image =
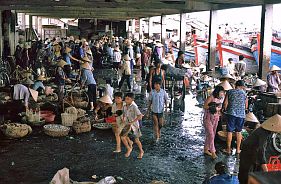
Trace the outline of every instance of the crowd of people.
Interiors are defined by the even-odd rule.
[[[44,67],[48,69],[55,67],[52,76],[57,87],[58,101],[59,106],[63,107],[65,91],[65,85],[73,83],[74,79],[79,81],[81,89],[86,88],[89,99],[88,110],[93,116],[95,120],[111,118],[116,141],[115,153],[121,153],[121,141],[126,149],[125,157],[129,157],[133,149],[133,144],[137,144],[139,151],[138,159],[143,159],[144,153],[140,139],[142,135],[140,128],[140,122],[144,115],[148,116],[152,113],[153,126],[155,141],[159,142],[161,135],[161,130],[165,122],[163,114],[169,102],[168,94],[165,89],[166,73],[170,71],[171,67],[180,69],[184,71],[184,80],[189,85],[200,72],[195,72],[191,69],[192,62],[186,63],[184,52],[178,50],[178,57],[174,60],[174,48],[170,45],[162,45],[160,41],[150,40],[141,40],[137,41],[118,37],[109,37],[105,36],[97,40],[75,39],[71,36],[64,39],[58,37],[51,40],[33,42],[31,48],[27,45],[23,48],[19,45],[15,54],[16,64],[25,69],[30,68],[36,69]],[[243,79],[246,73],[246,64],[243,56],[239,56],[239,62],[235,63],[230,58],[226,73],[220,77],[221,83],[215,87],[213,91],[204,104],[204,115],[203,122],[206,138],[203,153],[209,156],[213,159],[217,159],[217,152],[214,144],[218,124],[223,118],[227,118],[226,130],[227,134],[226,148],[222,151],[228,155],[232,155],[232,136],[235,131],[236,143],[236,154],[241,156],[241,162],[249,157],[246,145],[251,145],[252,151],[258,156],[251,163],[244,167],[242,162],[239,177],[240,183],[246,183],[250,165],[260,163],[258,170],[267,171],[265,165],[269,158],[256,162],[264,155],[259,148],[265,139],[273,133],[281,132],[281,117],[277,115],[268,120],[245,140],[241,149],[242,136],[241,132],[249,115],[254,116],[252,112],[248,112],[248,100],[246,90],[246,85]],[[21,83],[14,86],[13,97],[14,103],[18,105],[23,99],[25,110],[29,109],[29,99],[31,95],[35,99],[34,91],[41,93],[50,93],[50,88],[44,86],[45,77],[40,71],[35,82],[28,78]],[[141,70],[141,77],[147,83],[148,101],[148,109],[147,114],[142,114],[134,101],[135,97],[132,86],[134,78],[134,68]],[[118,74],[118,85],[113,89],[110,78],[106,81],[107,85],[103,96],[98,99],[97,88],[100,85],[96,77],[96,70],[103,69],[108,63]],[[268,91],[279,92],[280,79],[278,73],[281,69],[273,65],[265,82],[259,79],[254,84],[253,89],[259,93],[265,92],[267,83]],[[238,179],[227,175],[225,163],[217,163],[216,170],[222,176],[207,182],[212,183],[236,181]],[[259,131],[265,135],[260,141],[253,138],[257,136]],[[134,142],[128,136],[131,132],[134,138]],[[268,125],[276,122],[273,129]],[[209,77],[202,74],[203,80]],[[122,85],[126,81],[127,89]],[[163,68],[163,63],[169,64]]]

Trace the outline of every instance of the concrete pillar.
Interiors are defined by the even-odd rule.
[[[143,29],[142,25],[143,23],[141,17],[139,20],[139,39],[143,39]]]
[[[263,79],[266,79],[266,76],[269,70],[270,63],[271,57],[272,34],[273,14],[273,5],[271,4],[266,4],[262,6],[261,26],[260,44],[259,63],[259,77]]]
[[[42,30],[42,17],[38,17],[38,34],[41,38],[42,39],[43,39]]]
[[[165,15],[161,15],[161,41],[163,45],[165,44],[166,36],[166,16]]]
[[[148,31],[149,39],[153,37],[153,20],[150,16],[149,18],[148,27]]]
[[[33,19],[34,23],[34,26],[37,33],[38,33],[38,16],[34,16],[34,21]]]
[[[180,16],[180,36],[179,34],[180,42],[180,50],[185,51],[186,41],[186,13],[181,13]]]
[[[131,19],[131,37],[134,38],[135,34],[135,19]]]
[[[208,54],[208,58],[207,69],[215,69],[216,61],[216,49],[217,31],[218,27],[216,19],[217,19],[217,11],[213,10],[211,10],[210,13],[209,30],[209,43]]]

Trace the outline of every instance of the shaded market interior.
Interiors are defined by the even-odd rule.
[[[93,131],[87,134],[71,136],[61,139],[50,139],[45,136],[40,136],[42,130],[35,128],[33,134],[25,139],[15,140],[3,139],[0,144],[3,149],[0,161],[7,169],[3,170],[4,175],[9,176],[18,173],[14,178],[7,178],[0,173],[0,182],[20,183],[21,179],[28,182],[23,183],[48,183],[56,170],[66,167],[70,168],[70,175],[76,180],[91,180],[91,175],[97,175],[99,179],[111,175],[119,178],[119,183],[148,183],[154,179],[166,181],[170,183],[201,183],[206,176],[213,174],[214,161],[204,157],[201,153],[204,140],[202,121],[202,109],[193,95],[187,94],[183,104],[174,104],[173,112],[166,115],[167,124],[163,134],[167,134],[157,148],[151,140],[152,134],[152,123],[148,120],[143,121],[143,133],[147,135],[144,139],[144,146],[147,157],[138,163],[136,159],[125,159],[111,153],[114,146],[114,138],[111,131]],[[272,34],[272,18],[273,4],[281,2],[277,0],[153,0],[36,0],[1,0],[0,7],[0,58],[6,54],[13,55],[17,44],[16,32],[18,24],[18,15],[23,16],[22,22],[29,38],[38,37],[46,38],[51,35],[52,26],[49,27],[50,32],[39,30],[38,19],[46,18],[67,19],[72,19],[71,23],[59,22],[69,29],[64,34],[68,36],[78,33],[80,38],[86,37],[91,38],[97,36],[99,31],[112,36],[122,35],[128,37],[134,33],[140,39],[149,38],[153,36],[149,27],[153,26],[149,17],[160,16],[161,33],[159,39],[164,44],[167,30],[166,26],[167,16],[176,14],[180,15],[179,44],[179,50],[186,51],[186,26],[187,20],[186,13],[209,11],[207,69],[214,69],[216,65],[217,49],[217,37],[218,27],[216,19],[218,18],[217,11],[224,9],[257,6],[262,5],[261,18],[260,49],[259,48],[258,69],[259,77],[264,79],[269,70],[271,54]],[[229,157],[219,154],[220,160],[227,162],[231,172],[237,174],[239,165],[237,157]],[[138,20],[139,24],[141,19],[146,21],[148,25],[148,34],[144,35],[141,25],[136,29],[132,27]],[[143,113],[147,110],[147,105],[143,100],[143,94],[138,94],[136,101]],[[71,28],[71,24],[75,25],[79,29]],[[178,106],[185,106],[180,111]],[[104,75],[112,75],[109,71]],[[29,22],[25,22],[28,15]],[[118,170],[121,166],[124,170]],[[4,54],[3,50],[9,51]],[[37,159],[36,155],[40,155]]]

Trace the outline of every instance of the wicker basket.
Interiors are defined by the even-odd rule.
[[[98,124],[93,124],[93,127],[101,130],[107,130],[112,128],[112,125],[108,123],[96,123]]]
[[[56,124],[50,124],[48,125],[44,125],[44,130],[45,134],[46,134],[52,137],[60,137],[67,136],[70,130],[70,128],[62,125]]]
[[[32,132],[32,128],[28,125],[26,124],[12,123],[8,123],[10,124],[5,124],[0,126],[0,128],[4,134],[8,137],[13,138],[20,138],[25,136],[31,133]]]
[[[73,124],[73,128],[74,130],[77,134],[91,131],[91,125],[90,120],[81,122],[79,121],[75,121]]]
[[[62,113],[61,115],[62,125],[67,126],[72,126],[73,124],[74,118],[73,114],[66,113]],[[77,115],[76,116],[77,118]]]
[[[78,102],[77,101],[73,103],[74,106],[78,108],[87,108],[88,107],[88,103],[89,102],[85,101]]]
[[[78,112],[76,108],[74,107],[69,107],[65,109],[65,113],[71,114],[72,116],[73,121],[76,121],[78,117]]]

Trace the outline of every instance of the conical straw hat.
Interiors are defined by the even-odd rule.
[[[38,96],[38,91],[34,90],[30,88],[29,89],[30,93],[35,102],[37,102]]]
[[[223,81],[223,82],[218,85],[221,86],[225,89],[223,90],[229,90],[233,89],[231,85],[230,85],[228,81]]]
[[[22,84],[31,85],[35,83],[30,79],[28,78],[26,79],[23,81],[22,80]]]
[[[99,101],[104,103],[111,104],[113,103],[110,97],[111,96],[106,95],[102,97],[99,99]]]
[[[91,62],[89,58],[86,56],[82,59],[82,60],[86,62]]]
[[[227,75],[221,75],[220,79],[229,79],[236,80],[229,74],[225,74]]]
[[[90,70],[92,69],[89,63],[88,62],[84,62],[86,63],[81,64],[81,68],[85,69]]]
[[[67,47],[65,49],[65,53],[69,53],[73,50],[71,48]]]
[[[278,114],[275,115],[271,117],[262,124],[261,127],[264,129],[272,132],[281,133],[281,116]]]
[[[249,112],[246,116],[245,121],[259,123],[259,122],[257,118],[254,114],[253,112]]]
[[[268,84],[266,82],[260,79],[257,79],[255,83],[254,82],[254,87],[262,86]]]
[[[273,65],[270,70],[271,71],[280,71],[281,70],[278,66],[274,65]]]
[[[62,67],[63,67],[68,64],[63,60],[60,60],[57,64],[57,66]]]
[[[43,76],[41,75],[39,75],[37,79],[37,80],[44,81],[47,79]]]

